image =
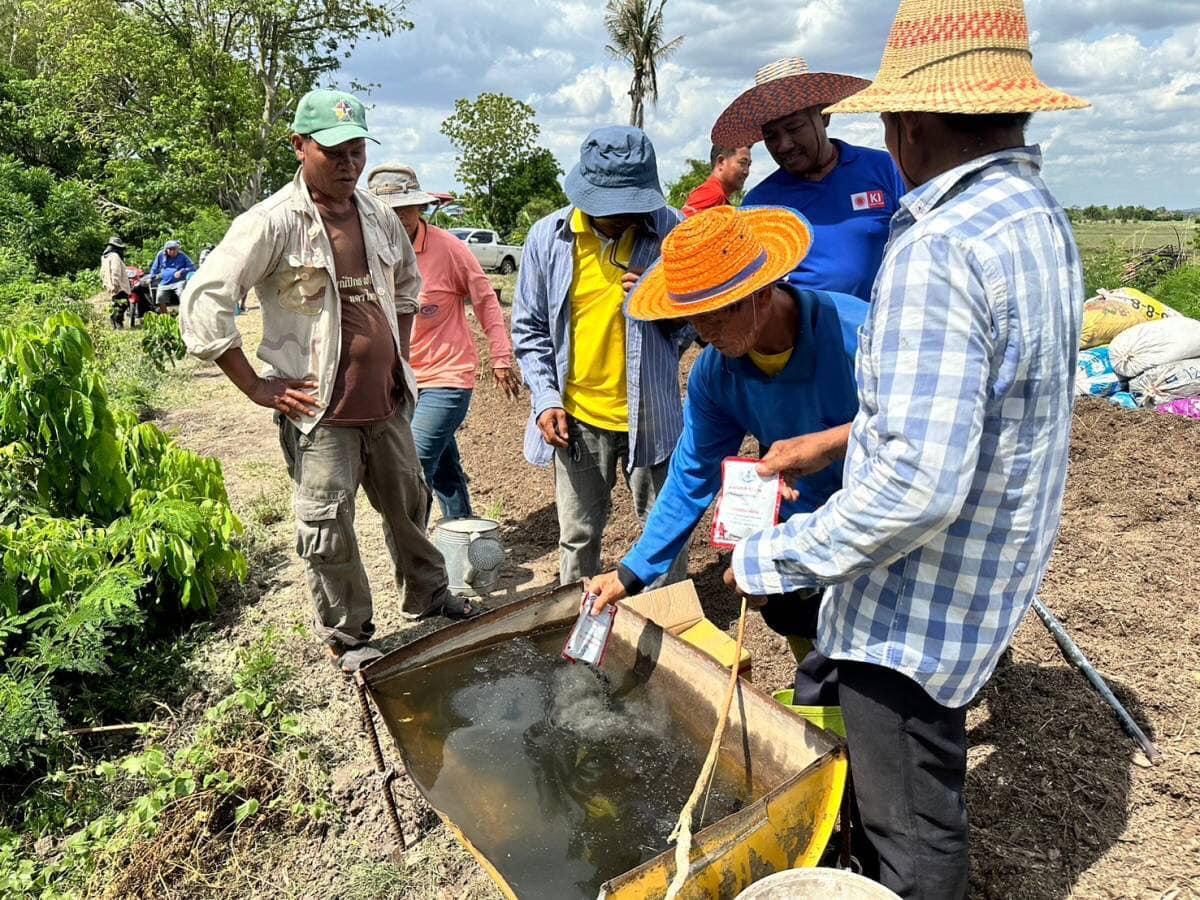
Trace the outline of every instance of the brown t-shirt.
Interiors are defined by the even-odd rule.
[[[341,345],[338,369],[327,412],[321,421],[325,424],[343,426],[366,425],[386,420],[395,413],[399,360],[392,332],[374,286],[367,262],[361,224],[356,208],[352,207],[348,216],[336,217],[323,210],[322,214],[333,252],[340,302]]]

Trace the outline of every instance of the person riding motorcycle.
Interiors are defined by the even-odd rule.
[[[182,249],[179,240],[168,240],[161,251],[157,254],[150,270],[150,277],[153,284],[157,285],[156,300],[160,312],[166,312],[168,305],[178,306],[183,288],[188,277],[198,268]]]

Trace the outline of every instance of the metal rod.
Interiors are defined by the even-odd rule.
[[[1162,753],[1141,729],[1082,651],[1067,633],[1062,624],[1039,598],[1034,597],[1033,607],[1058,645],[1065,658],[1079,669],[1086,679],[1114,711],[1125,732],[1137,743],[1152,765],[1162,762]]]
[[[386,765],[370,705],[367,696],[365,682],[359,673],[355,679],[356,692],[360,703],[362,721],[368,733],[376,767],[376,771],[381,777],[381,786],[386,806],[394,833],[402,851],[408,849],[392,789],[392,783],[396,776],[395,771]]]

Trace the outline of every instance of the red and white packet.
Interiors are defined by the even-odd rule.
[[[783,482],[781,476],[760,477],[755,469],[760,460],[730,456],[722,462],[722,489],[715,508],[710,544],[716,548],[731,550],[744,538],[778,524],[783,492]]]
[[[598,595],[585,592],[581,605],[578,618],[569,635],[562,651],[563,658],[573,662],[582,662],[599,667],[602,664],[612,632],[613,624],[617,610],[617,603],[610,604],[597,614],[592,614],[592,604]]]

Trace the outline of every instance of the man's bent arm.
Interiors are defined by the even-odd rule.
[[[913,243],[881,271],[873,325],[876,329],[860,352],[871,354],[871,365],[877,374],[879,401],[875,424],[881,441],[860,471],[846,471],[846,486],[813,514],[794,516],[784,524],[749,537],[735,549],[732,564],[739,588],[750,595],[775,594],[849,580],[868,570],[885,567],[930,540],[958,517],[969,491],[978,462],[993,343],[991,310],[978,267],[956,244],[936,238]]]

